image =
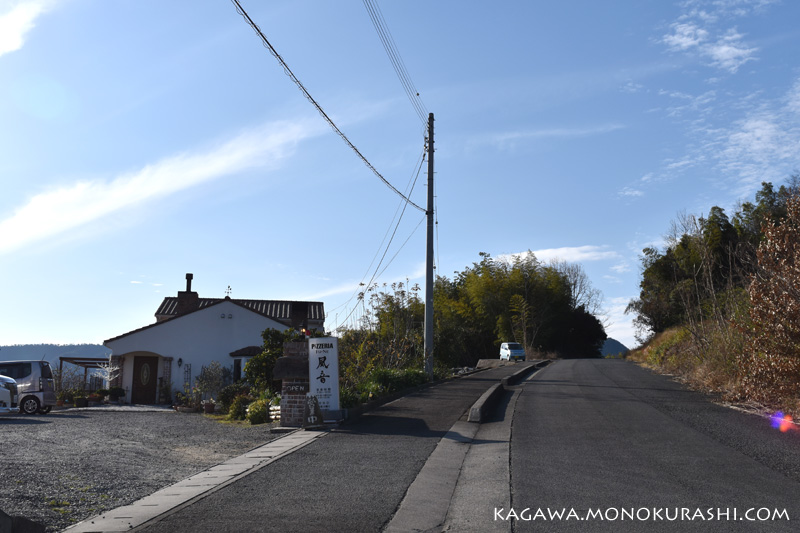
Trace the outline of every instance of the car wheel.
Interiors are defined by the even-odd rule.
[[[33,415],[38,411],[40,407],[39,400],[34,396],[28,396],[21,401],[19,405],[21,412],[28,415]]]
[[[37,410],[38,414],[42,414],[43,415],[47,414],[51,411],[52,407],[53,406],[45,406],[41,407]]]

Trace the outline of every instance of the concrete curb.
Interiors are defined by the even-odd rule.
[[[429,532],[436,531],[436,527],[444,523],[464,460],[479,427],[462,421],[457,421],[440,441],[409,488],[397,511],[382,533]]]
[[[472,422],[479,423],[486,418],[487,413],[491,411],[505,391],[505,388],[502,382],[493,385],[482,395],[470,409],[467,421]]]
[[[470,409],[467,420],[469,422],[480,423],[485,420],[486,416],[494,407],[507,388],[518,383],[529,374],[549,364],[549,360],[535,362],[533,365],[528,365],[509,376],[502,378],[500,382],[489,388],[473,405]]]

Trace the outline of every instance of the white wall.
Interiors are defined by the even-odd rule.
[[[192,379],[196,378],[202,368],[217,360],[223,367],[232,367],[233,361],[229,353],[248,346],[260,346],[264,343],[261,334],[267,328],[286,330],[286,326],[228,301],[223,301],[218,304],[172,319],[112,341],[108,341],[105,345],[112,350],[113,355],[123,355],[133,352],[149,352],[165,357],[172,357],[172,390],[182,391],[184,383],[184,369],[186,364],[191,364]],[[130,389],[132,384],[133,357],[126,357],[123,373],[123,387]],[[159,365],[157,378],[163,377],[163,363]],[[178,367],[177,362],[181,357],[184,366]]]

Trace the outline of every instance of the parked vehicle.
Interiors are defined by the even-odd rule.
[[[526,355],[523,347],[519,343],[513,342],[507,342],[501,344],[500,351],[500,360],[525,360]]]
[[[0,414],[14,414],[19,412],[19,409],[17,405],[17,385],[14,379],[0,374]]]
[[[0,361],[0,375],[8,376],[16,381],[18,398],[17,402],[20,412],[27,414],[47,414],[56,403],[56,395],[54,389],[54,383],[52,371],[47,361],[27,360],[29,361]]]

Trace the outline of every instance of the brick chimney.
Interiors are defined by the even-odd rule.
[[[186,275],[186,291],[179,291],[177,297],[177,301],[176,312],[178,316],[196,310],[199,306],[199,297],[197,292],[191,291],[191,285],[194,274],[188,273]]]

